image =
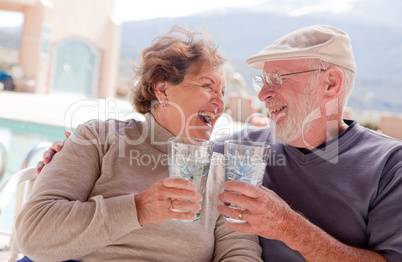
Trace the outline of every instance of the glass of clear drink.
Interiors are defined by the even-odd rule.
[[[270,146],[263,143],[248,141],[226,140],[224,144],[225,177],[225,181],[235,180],[251,184],[255,186],[260,187],[262,183],[267,163],[269,158]],[[244,223],[247,221],[232,218],[225,216],[226,220],[233,223]],[[243,209],[235,205],[228,203],[224,203],[234,209],[244,210]]]
[[[169,177],[179,177],[190,181],[194,183],[196,187],[196,191],[204,198],[206,187],[207,178],[210,166],[211,159],[213,152],[213,147],[214,143],[208,140],[189,137],[173,137],[168,140],[168,153]],[[201,210],[196,213],[196,217],[192,221],[199,221]],[[192,212],[187,210],[181,210],[173,209],[173,211],[180,212]]]

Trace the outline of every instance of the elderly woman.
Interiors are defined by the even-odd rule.
[[[145,155],[154,160],[167,159],[167,140],[174,136],[187,136],[209,139],[211,131],[224,107],[225,78],[223,66],[225,60],[218,52],[208,35],[194,32],[184,28],[176,27],[166,35],[157,38],[142,54],[142,62],[137,71],[137,80],[133,92],[133,101],[136,111],[143,113],[146,121],[131,120],[125,121],[112,120],[105,121],[93,120],[79,126],[65,143],[64,147],[42,171],[35,184],[30,199],[25,205],[16,222],[17,242],[21,252],[34,260],[44,262],[72,259],[85,261],[260,261],[261,250],[256,236],[229,231],[224,224],[224,219],[217,211],[218,195],[223,182],[223,167],[216,165],[211,165],[207,183],[207,191],[204,197],[201,217],[198,221],[191,223],[181,221],[195,218],[194,212],[174,212],[171,208],[196,211],[201,208],[196,202],[200,202],[203,197],[194,191],[195,187],[191,182],[178,178],[168,178],[167,160],[156,163],[133,161],[132,156]]]

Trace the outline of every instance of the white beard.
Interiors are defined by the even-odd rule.
[[[304,133],[308,132],[311,128],[310,125],[311,121],[308,121],[312,116],[317,108],[319,108],[315,94],[315,86],[310,85],[303,89],[306,90],[299,92],[299,98],[294,100],[287,105],[288,110],[288,114],[283,116],[279,115],[277,118],[278,120],[283,117],[286,117],[278,124],[274,121],[271,122],[272,133],[277,140],[283,144],[289,144],[297,139],[302,137]]]

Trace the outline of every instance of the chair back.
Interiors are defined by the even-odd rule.
[[[17,205],[22,206],[23,196],[28,194],[30,190],[33,185],[33,183],[37,176],[36,171],[36,167],[29,167],[31,168],[26,168],[19,171],[10,176],[5,182],[0,189],[0,215],[12,197],[14,192],[19,185],[18,191],[17,200]],[[28,187],[25,192],[23,182],[29,182]],[[19,197],[21,197],[21,203],[18,203]]]
[[[18,215],[21,210],[24,200],[28,198],[31,189],[37,176],[36,171],[36,167],[29,167],[31,168],[26,168],[19,171],[10,176],[5,182],[0,189],[0,216],[4,209],[12,197],[16,189],[18,189],[17,193],[17,197],[15,211],[14,222]],[[10,261],[15,261],[18,259],[19,253],[17,248],[14,242],[15,238],[15,232],[13,228],[10,238]],[[26,189],[24,181],[25,182],[29,183]]]

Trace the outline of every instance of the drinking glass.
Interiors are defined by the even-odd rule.
[[[190,181],[194,183],[196,187],[196,191],[204,198],[208,173],[212,156],[214,143],[208,140],[189,137],[173,137],[168,140],[168,153],[169,177],[179,177]],[[192,221],[197,221],[200,217],[201,210],[196,213],[196,217]],[[180,212],[192,212],[187,210],[181,210],[173,209],[173,211]]]
[[[226,181],[234,180],[248,183],[258,187],[261,186],[269,156],[270,146],[263,144],[265,143],[247,141],[228,140],[224,142],[225,180]],[[230,218],[225,216],[225,219],[233,223],[244,223],[244,220]],[[239,212],[244,209],[229,203],[224,203],[234,209],[239,209]]]

